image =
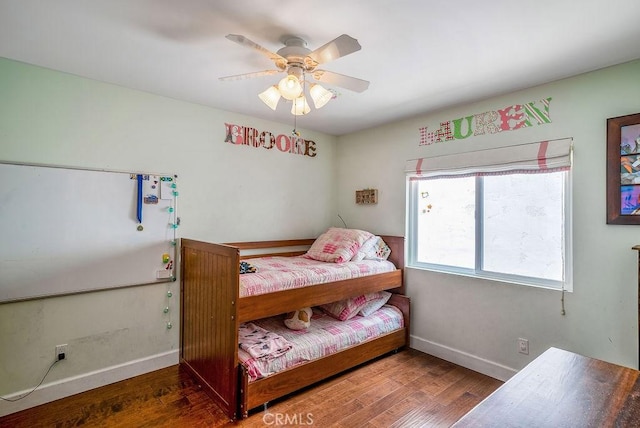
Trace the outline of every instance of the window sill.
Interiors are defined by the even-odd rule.
[[[482,274],[460,271],[444,269],[433,267],[410,265],[408,265],[404,268],[413,270],[460,276],[473,279],[490,281],[509,285],[530,287],[544,289],[552,291],[565,292],[573,292],[572,284],[565,284],[564,289],[562,287],[548,284],[541,282],[521,280],[513,278],[508,278],[500,275]]]

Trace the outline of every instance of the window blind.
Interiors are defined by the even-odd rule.
[[[413,179],[444,177],[450,176],[508,174],[513,173],[542,173],[570,169],[572,161],[572,138],[560,139],[475,151],[456,154],[408,160],[405,169],[407,176]]]

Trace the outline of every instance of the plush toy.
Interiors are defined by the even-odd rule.
[[[306,329],[310,326],[311,318],[313,314],[311,307],[306,307],[296,311],[288,313],[285,317],[284,322],[285,326],[290,329],[295,330],[302,330]]]

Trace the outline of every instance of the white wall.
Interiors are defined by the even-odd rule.
[[[504,380],[552,345],[626,366],[638,368],[638,254],[630,248],[640,242],[640,229],[636,226],[606,225],[606,118],[640,112],[640,60],[475,103],[341,137],[337,144],[339,193],[338,210],[350,226],[394,234],[405,233],[405,199],[406,185],[403,171],[405,160],[564,137],[574,137],[573,200],[573,254],[574,292],[566,294],[566,316],[561,315],[560,292],[412,269],[406,269],[407,290],[412,300],[412,346]],[[431,130],[439,128],[440,122],[541,99],[552,97],[550,112],[552,123],[497,134],[472,137],[419,147],[419,128],[426,126]],[[354,191],[366,187],[379,188],[379,204],[374,206],[355,206]],[[530,339],[530,355],[517,353],[516,341],[519,337]]]
[[[225,121],[279,134],[290,134],[293,124],[279,124],[174,100],[7,60],[0,58],[0,160],[108,169],[178,174],[178,214],[182,220],[178,236],[220,242],[268,239],[304,238],[317,236],[336,220],[335,137],[302,129],[302,136],[317,143],[317,157],[311,157],[225,143]],[[0,304],[0,396],[12,396],[35,386],[53,361],[55,344],[69,344],[67,360],[58,363],[47,377],[44,388],[25,400],[15,403],[0,402],[0,415],[10,413],[39,403],[177,362],[179,343],[179,285],[173,283],[172,330],[166,329],[167,284],[162,284],[5,304]]]

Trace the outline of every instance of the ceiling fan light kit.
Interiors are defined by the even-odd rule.
[[[315,83],[311,85],[309,91],[310,95],[313,100],[315,108],[318,109],[325,105],[333,98],[334,94],[320,85]]]
[[[356,39],[344,34],[313,51],[306,47],[307,43],[299,37],[290,37],[285,40],[285,46],[274,53],[241,35],[229,34],[226,38],[244,46],[256,50],[273,61],[278,70],[268,70],[232,76],[223,77],[219,80],[236,80],[271,75],[282,72],[287,75],[279,81],[278,85],[271,86],[257,96],[274,112],[281,97],[293,102],[291,112],[295,116],[308,114],[311,110],[304,93],[305,88],[305,77],[307,73],[315,80],[331,85],[339,86],[357,92],[362,92],[368,88],[369,82],[364,80],[327,71],[316,69],[319,65],[339,58],[360,50],[361,46]],[[334,98],[334,93],[320,85],[313,82],[308,90],[316,109],[321,108]]]
[[[276,85],[273,85],[263,92],[257,96],[268,106],[275,111],[279,101],[281,97],[281,94]]]
[[[296,116],[309,114],[310,108],[305,96],[303,94],[294,100],[292,106],[291,113]]]

